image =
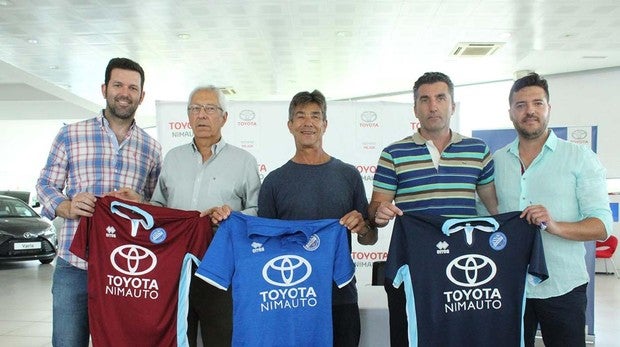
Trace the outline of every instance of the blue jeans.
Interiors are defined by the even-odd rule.
[[[53,276],[52,288],[53,300],[53,321],[52,344],[55,347],[87,347],[89,343],[89,331],[87,301],[88,297],[87,290],[87,271],[78,268],[71,265],[66,261],[57,256],[55,270]]]
[[[535,345],[535,336],[538,324],[540,324],[540,329],[545,347],[585,347],[585,315],[587,302],[587,298],[586,294],[587,284],[584,284],[561,296],[544,299],[527,299],[524,320],[525,345],[529,347]]]

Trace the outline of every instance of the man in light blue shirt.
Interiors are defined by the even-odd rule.
[[[534,346],[535,335],[539,323],[545,346],[585,346],[585,331],[586,287],[589,279],[584,258],[585,252],[584,241],[607,239],[612,230],[612,218],[606,186],[606,172],[594,153],[587,147],[559,139],[548,127],[550,114],[549,95],[547,81],[534,73],[515,81],[508,98],[510,104],[509,115],[519,136],[514,141],[494,154],[495,168],[495,182],[500,212],[523,210],[521,217],[532,223],[540,226],[549,275],[549,279],[536,286],[528,284],[526,309],[524,320],[526,346]]]

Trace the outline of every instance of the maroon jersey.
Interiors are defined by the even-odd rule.
[[[87,218],[82,218],[70,248],[71,252],[88,262],[88,307],[90,330],[94,346],[174,346],[186,344],[187,294],[191,272],[191,264],[204,254],[214,234],[208,217],[200,218],[198,211],[186,211],[129,202],[108,197],[102,197],[97,200],[94,216]]]

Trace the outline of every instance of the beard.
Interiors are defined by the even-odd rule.
[[[539,126],[535,127],[536,128],[524,126],[517,122],[513,121],[515,128],[519,135],[525,139],[529,140],[538,138],[545,135],[546,133],[548,123],[548,119],[541,120],[541,117],[536,117],[539,122]],[[529,117],[524,120],[527,121]]]
[[[132,119],[135,115],[135,113],[139,104],[130,99],[126,98],[120,98],[112,99],[106,98],[106,107],[110,110],[111,116],[121,119]],[[118,101],[124,101],[128,102],[128,106],[118,106]]]

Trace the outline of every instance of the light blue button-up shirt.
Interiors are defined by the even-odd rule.
[[[542,150],[527,169],[522,174],[522,166],[519,157],[518,138],[494,154],[495,168],[495,181],[500,213],[525,209],[528,205],[537,204],[545,206],[554,220],[565,222],[576,222],[591,217],[600,219],[604,223],[608,236],[612,230],[612,217],[606,185],[606,171],[594,153],[586,146],[572,143],[559,139],[551,130]],[[589,281],[584,255],[586,251],[583,242],[568,240],[543,231],[541,232],[549,275],[549,279],[536,286],[527,283],[527,298],[547,298],[562,295]]]

